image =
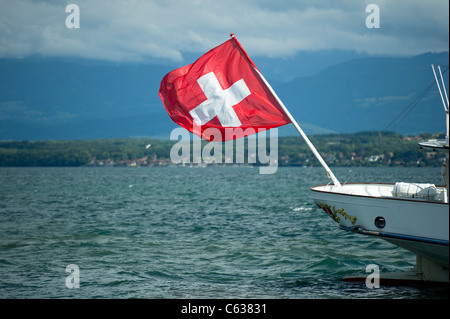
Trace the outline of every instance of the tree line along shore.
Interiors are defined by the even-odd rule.
[[[93,166],[164,166],[185,165],[182,163],[173,163],[170,154],[172,147],[180,141],[145,138],[113,138],[111,139],[79,140],[14,141],[0,141],[0,167],[70,167]],[[349,134],[335,134],[313,135],[310,139],[329,166],[410,166],[441,166],[446,153],[430,150],[420,150],[418,142],[425,139],[444,138],[444,134],[423,133],[417,136],[406,136],[391,132],[362,132]],[[303,166],[320,165],[301,137],[278,137],[278,166]],[[237,165],[234,160],[229,161],[222,160],[207,165]],[[262,165],[249,160],[246,152],[244,162],[238,165]],[[269,138],[265,146],[267,154],[271,151]],[[190,147],[191,159],[195,157],[193,147]],[[247,141],[244,141],[244,151],[248,152]],[[199,160],[190,162],[205,165]],[[202,145],[210,142],[202,141]]]

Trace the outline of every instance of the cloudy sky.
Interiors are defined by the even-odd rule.
[[[159,0],[61,0],[0,0],[0,57],[23,57],[34,54],[102,59],[113,61],[144,61],[150,58],[166,58],[176,62],[182,61],[185,53],[202,53],[227,40],[233,31],[251,56],[265,56],[279,58],[292,56],[300,52],[335,49],[354,50],[368,54],[413,55],[429,51],[441,52],[449,50],[449,0],[284,0]],[[66,28],[66,6],[71,3],[78,5],[80,12],[80,29]],[[375,4],[379,7],[380,28],[366,28],[366,19],[370,14],[365,11],[368,4]]]

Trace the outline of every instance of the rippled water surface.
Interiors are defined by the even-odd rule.
[[[328,182],[322,168],[280,168],[274,175],[260,175],[257,168],[234,167],[220,168],[153,168],[0,168],[0,298],[305,298],[448,298],[449,290],[445,287],[383,287],[379,289],[368,289],[365,284],[343,283],[340,278],[354,274],[364,275],[367,264],[377,264],[382,271],[404,271],[412,268],[416,259],[413,254],[381,240],[342,231],[324,212],[315,207],[308,193],[311,186]],[[419,181],[440,184],[439,169],[397,168],[336,168],[333,173],[341,180],[372,182]],[[66,288],[66,265],[76,264],[80,271],[80,288]]]

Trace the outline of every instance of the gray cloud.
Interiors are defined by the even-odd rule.
[[[202,53],[226,40],[230,32],[234,32],[251,56],[287,57],[302,51],[311,51],[329,49],[347,49],[376,54],[411,55],[431,51],[448,51],[449,2],[445,0],[380,0],[306,1],[240,0],[219,1],[187,0],[154,1],[132,0],[89,1],[85,0],[61,1],[0,0],[0,57],[21,57],[33,54],[82,57],[118,61],[138,61],[150,57],[165,58],[181,62],[183,52]],[[81,29],[69,29],[64,25],[67,14],[64,9],[69,2],[80,6]],[[365,23],[366,16],[365,7],[372,2],[380,7],[381,28],[377,29],[367,29]]]

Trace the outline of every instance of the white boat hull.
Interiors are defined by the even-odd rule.
[[[447,202],[392,197],[393,184],[348,184],[341,187],[330,185],[315,186],[311,188],[312,197],[317,205],[322,209],[345,230],[352,231],[371,236],[377,236],[403,248],[420,255],[446,269],[448,274],[449,260],[449,206]]]
[[[434,66],[432,65],[434,75],[444,107],[446,118],[446,134],[445,139],[435,139],[419,142],[420,147],[434,150],[442,150],[447,152],[442,167],[442,175],[444,186],[436,186],[432,184],[417,183],[371,184],[366,183],[341,185],[314,147],[310,147],[328,174],[334,185],[319,185],[311,188],[312,196],[317,206],[321,208],[345,230],[382,238],[398,246],[416,253],[417,259],[413,276],[411,272],[401,279],[412,277],[425,281],[449,282],[449,165],[449,103],[440,67],[438,69],[441,81],[437,77]]]

